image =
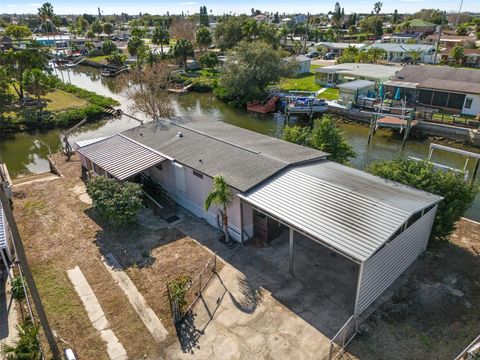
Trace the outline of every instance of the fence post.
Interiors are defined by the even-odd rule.
[[[202,292],[202,273],[200,273],[199,278],[199,291],[198,295],[200,296]]]

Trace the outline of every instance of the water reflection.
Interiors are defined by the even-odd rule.
[[[177,96],[172,96],[172,105],[176,116],[193,119],[200,118],[215,121],[222,121],[267,135],[280,137],[284,122],[283,116],[260,116],[252,115],[241,109],[235,109],[218,100],[211,94],[188,93]],[[61,150],[60,137],[62,133],[58,130],[53,130],[45,133],[17,134],[11,139],[4,139],[0,144],[0,159],[6,162],[13,176],[29,173],[34,173],[48,170],[48,164],[45,160],[48,153],[47,149],[39,149],[34,146],[35,139],[39,139],[50,145],[53,151]],[[358,155],[352,162],[353,167],[363,168],[374,161],[382,159],[391,159],[401,153],[401,138],[386,131],[379,130],[373,139],[371,145],[367,146],[368,128],[351,123],[343,123],[339,125],[344,131],[349,142],[354,148]],[[123,110],[128,112],[130,102],[122,96],[122,92],[114,78],[101,78],[99,69],[83,66],[79,66],[71,68],[55,70],[58,76],[66,81],[91,91],[114,98],[120,102]],[[78,140],[114,134],[138,125],[136,121],[125,116],[120,118],[82,126],[76,133],[72,135],[72,139]],[[426,139],[410,139],[404,151],[406,155],[424,159],[427,155],[430,141]],[[452,167],[463,168],[464,160],[460,155],[443,152],[435,152],[433,160]],[[480,195],[469,213],[470,217],[480,220]],[[467,148],[471,151],[480,152],[479,149]],[[469,165],[469,170],[472,171],[473,161]],[[139,114],[135,115],[140,118],[146,119]]]

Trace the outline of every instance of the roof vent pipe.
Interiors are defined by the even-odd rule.
[[[180,137],[184,137],[183,136],[182,132],[178,132],[177,135],[177,137],[182,138]]]

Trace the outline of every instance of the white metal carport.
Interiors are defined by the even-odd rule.
[[[125,180],[167,159],[167,157],[132,140],[120,134],[100,139],[94,139],[97,141],[84,142],[86,145],[78,147],[76,151],[83,157],[92,162],[94,166],[105,172],[118,180]]]
[[[360,265],[357,286],[354,315],[359,315],[389,287],[393,282],[426,248],[436,212],[436,204],[443,198],[434,195],[376,177],[368,173],[328,161],[323,161],[289,168],[240,196],[241,200],[257,210],[290,227],[290,270],[293,266],[294,231],[300,233],[351,260]]]

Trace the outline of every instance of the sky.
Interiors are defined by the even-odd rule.
[[[224,0],[139,0],[135,1],[129,0],[84,0],[78,1],[64,0],[60,1],[50,0],[54,8],[56,14],[97,14],[99,6],[104,15],[121,13],[136,14],[140,13],[163,14],[168,11],[172,14],[178,14],[182,12],[197,13],[200,6],[204,5],[215,14],[230,13],[250,13],[251,7],[264,11],[285,13],[325,13],[334,8],[335,0],[305,0],[295,4],[293,0],[250,0],[246,1]],[[460,0],[438,0],[434,1],[428,0],[382,0],[383,4],[382,12],[392,12],[396,9],[402,13],[412,13],[423,8],[437,8],[450,12],[457,12],[460,6]],[[37,8],[41,6],[40,2],[36,3],[28,0],[1,0],[0,13],[37,13]],[[345,8],[345,13],[358,12],[370,12],[376,0],[339,0],[341,6]],[[462,11],[480,12],[480,0],[464,0]]]

